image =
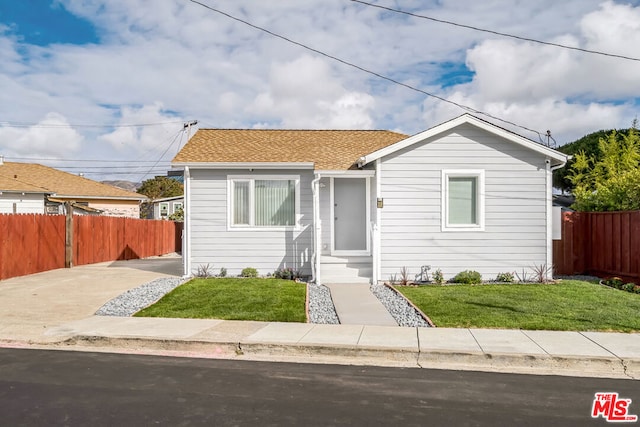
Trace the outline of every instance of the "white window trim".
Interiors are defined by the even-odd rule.
[[[449,170],[442,170],[441,187],[441,231],[485,231],[485,171],[476,169],[472,170],[464,169],[453,169]],[[449,200],[448,196],[449,188],[449,177],[470,177],[477,178],[477,190],[476,207],[477,223],[468,225],[466,224],[449,224]]]
[[[227,231],[276,231],[301,230],[300,222],[301,218],[300,209],[300,175],[227,175]],[[234,225],[231,220],[234,216],[233,205],[233,181],[248,181],[252,182],[256,180],[278,180],[295,181],[295,224],[292,226],[276,226],[270,227],[249,225],[253,224],[255,221],[254,217],[255,213],[252,208],[249,213],[250,219],[248,225]],[[250,196],[250,200],[253,205],[254,197],[254,184],[249,185]]]

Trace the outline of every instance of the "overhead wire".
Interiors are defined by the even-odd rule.
[[[349,1],[367,6],[414,17],[448,25],[469,29],[476,31],[483,32],[504,37],[550,46],[604,56],[633,61],[640,61],[640,58],[617,54],[566,45],[558,43],[544,41],[527,37],[510,34],[474,26],[454,22],[425,15],[418,14],[389,7],[371,3],[361,0],[349,0]]]
[[[52,128],[64,128],[68,127],[89,128],[117,128],[140,127],[163,126],[163,125],[181,123],[183,121],[172,121],[152,123],[126,124],[91,124],[55,123],[43,123],[21,122],[0,121],[0,126],[10,127]]]
[[[191,2],[205,8],[255,29],[325,57],[350,67],[356,69],[384,80],[441,101],[455,106],[461,109],[474,114],[478,114],[527,131],[536,134],[542,143],[542,132],[541,132],[491,114],[445,98],[384,75],[322,51],[267,29],[254,24],[196,0],[188,0]]]

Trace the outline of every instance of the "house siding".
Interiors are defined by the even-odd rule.
[[[28,193],[24,194],[3,192],[0,196],[0,214],[9,214],[14,213],[14,203],[15,205],[15,213],[22,214],[43,214],[45,210],[44,205],[44,193]]]
[[[192,273],[196,273],[199,267],[209,265],[210,272],[217,274],[221,268],[226,268],[229,275],[239,275],[244,267],[255,267],[260,275],[272,273],[279,268],[291,267],[300,270],[303,275],[310,275],[313,234],[312,223],[313,219],[311,183],[313,176],[312,171],[270,170],[266,171],[226,170],[205,170],[191,169],[190,196],[191,247]],[[264,175],[300,176],[300,229],[292,230],[257,230],[245,229],[239,230],[229,229],[227,217],[228,208],[227,179],[228,175],[259,176]]]
[[[546,264],[546,157],[533,151],[495,136],[473,125],[462,125],[451,131],[399,151],[381,159],[381,191],[385,207],[379,210],[381,229],[381,279],[385,279],[406,266],[411,275],[419,274],[421,265],[430,265],[433,270],[440,268],[447,280],[459,272],[467,269],[479,271],[485,280],[494,279],[498,273],[528,270],[534,265]],[[484,231],[442,231],[442,170],[461,170],[484,170],[485,190]]]

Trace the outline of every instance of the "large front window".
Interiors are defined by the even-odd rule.
[[[480,230],[484,229],[484,171],[468,170],[445,170],[442,174],[442,204],[443,230],[467,230],[471,229]]]
[[[295,226],[298,210],[298,178],[254,177],[256,178],[230,177],[230,226],[235,227],[255,227],[259,228],[290,227]]]

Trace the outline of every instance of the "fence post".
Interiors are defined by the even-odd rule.
[[[73,209],[70,202],[65,202],[66,219],[65,224],[65,268],[71,268],[73,265]]]

